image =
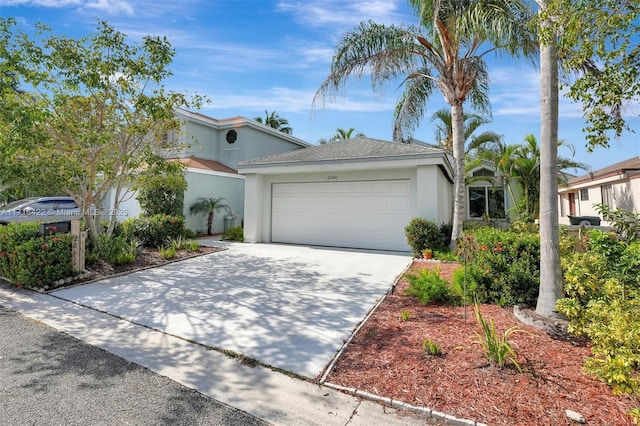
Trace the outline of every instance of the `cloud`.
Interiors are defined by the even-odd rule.
[[[399,10],[399,0],[361,0],[353,1],[327,0],[289,1],[283,0],[278,3],[277,7],[279,11],[292,14],[295,20],[304,25],[309,25],[315,27],[353,27],[362,21],[371,19],[379,23],[396,23],[401,22]]]
[[[291,89],[284,87],[273,87],[264,90],[247,92],[241,94],[215,93],[207,93],[211,100],[210,108],[215,109],[260,110],[264,109],[295,113],[311,111],[313,97],[316,91]],[[374,112],[392,110],[394,106],[386,103],[345,98],[338,101],[327,102],[324,106],[319,105],[317,110],[328,110],[348,112]]]
[[[51,8],[56,8],[75,7],[81,9],[88,9],[102,11],[106,12],[112,15],[125,14],[130,16],[134,14],[134,9],[130,2],[123,0],[5,0],[4,2],[5,6],[29,6]]]

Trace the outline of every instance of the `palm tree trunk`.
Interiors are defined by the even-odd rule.
[[[547,316],[558,317],[555,306],[557,300],[563,297],[563,288],[561,276],[559,253],[558,206],[558,175],[557,152],[558,122],[558,66],[557,45],[555,41],[541,44],[540,56],[541,78],[541,132],[540,155],[540,286],[536,309],[537,313]],[[542,10],[547,4],[542,0],[538,3]]]
[[[208,215],[207,224],[207,233],[208,235],[212,235],[212,228],[214,216],[214,212],[212,211],[210,211]]]
[[[454,205],[452,231],[450,246],[453,250],[455,247],[458,237],[462,234],[465,209],[465,158],[464,145],[465,141],[464,130],[464,121],[463,106],[461,102],[457,102],[451,105],[453,144],[453,152],[455,172],[454,181]]]

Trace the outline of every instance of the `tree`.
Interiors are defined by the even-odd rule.
[[[463,118],[465,149],[465,153],[468,154],[473,151],[500,144],[503,136],[491,131],[485,131],[477,135],[473,135],[479,127],[490,122],[489,120],[477,114],[465,113]],[[453,145],[453,132],[452,119],[450,110],[445,109],[441,109],[432,114],[431,121],[437,123],[435,136],[442,149],[452,153]]]
[[[584,130],[587,138],[587,147],[591,150],[598,146],[608,147],[611,136],[618,137],[626,130],[631,130],[624,116],[624,104],[640,100],[640,43],[636,35],[640,32],[640,3],[636,0],[547,0],[545,15],[551,17],[550,31],[561,35],[558,41],[558,45],[563,84],[568,88],[568,97],[581,103],[586,123]]]
[[[384,84],[404,77],[404,91],[396,105],[393,128],[394,142],[404,142],[404,131],[411,132],[422,119],[428,99],[436,88],[440,90],[452,110],[453,154],[455,161],[453,232],[450,245],[454,245],[462,230],[465,206],[464,104],[468,99],[478,112],[488,111],[487,87],[488,83],[484,56],[490,52],[506,52],[513,55],[530,55],[537,51],[526,25],[533,13],[527,2],[518,0],[460,1],[452,0],[433,1],[421,0],[409,0],[420,22],[420,27],[410,26],[382,25],[369,21],[346,33],[336,48],[329,75],[314,97],[314,104],[343,87],[352,75],[357,78],[370,75],[374,91],[383,91]]]
[[[617,137],[627,128],[621,109],[624,102],[637,99],[640,92],[640,78],[638,71],[640,60],[640,46],[635,38],[639,30],[640,3],[630,0],[536,0],[539,14],[538,29],[540,37],[541,99],[541,191],[540,199],[541,281],[536,313],[548,316],[557,316],[555,308],[556,301],[564,296],[559,255],[557,183],[553,177],[557,172],[558,94],[558,61],[562,58],[566,77],[570,87],[569,96],[582,102],[587,125],[585,129],[589,147],[610,145],[608,135],[611,130]],[[571,83],[570,71],[583,70],[583,74]]]
[[[254,120],[269,127],[273,128],[287,134],[292,134],[292,127],[290,127],[287,119],[280,117],[274,110],[270,113],[265,109],[265,118],[259,117],[255,117]]]
[[[332,142],[349,139],[356,137],[364,137],[365,135],[364,133],[360,132],[358,132],[354,134],[355,130],[354,128],[350,128],[347,130],[341,129],[343,128],[338,128],[335,134],[331,137],[330,141]]]
[[[199,197],[193,205],[190,206],[190,214],[200,214],[202,213],[207,214],[207,234],[212,236],[212,230],[214,217],[214,213],[222,209],[230,209],[229,206],[223,203],[224,198],[218,198],[208,197],[210,198]]]
[[[501,142],[496,148],[480,152],[480,157],[491,161],[501,176],[502,183],[506,186],[513,201],[519,220],[530,221],[539,216],[540,212],[539,205],[541,174],[540,170],[541,158],[541,151],[535,136],[530,134],[525,137],[524,143],[508,145]],[[567,182],[565,171],[572,169],[578,169],[589,170],[589,166],[583,163],[577,162],[568,157],[558,156],[557,165],[559,172],[556,179],[558,183]],[[575,153],[573,146],[560,139],[557,146],[569,148],[573,157]],[[517,200],[512,190],[514,183],[520,188],[520,200]]]
[[[174,115],[176,108],[200,107],[203,99],[198,95],[190,96],[165,89],[161,82],[172,74],[168,68],[175,53],[165,37],[145,36],[140,43],[128,43],[126,36],[103,21],[99,22],[97,33],[78,39],[52,35],[48,26],[37,24],[34,40],[18,29],[16,20],[0,19],[0,75],[14,75],[29,93],[20,94],[1,85],[0,100],[10,107],[0,110],[0,166],[6,174],[15,177],[25,176],[44,187],[57,188],[74,199],[82,211],[91,238],[95,239],[100,231],[100,217],[94,215],[92,207],[101,208],[111,190],[115,194],[114,213],[126,192],[126,188],[134,183],[145,168],[166,161],[164,156],[179,147],[172,145],[162,136],[181,127]],[[113,225],[117,218],[113,214],[110,218]]]

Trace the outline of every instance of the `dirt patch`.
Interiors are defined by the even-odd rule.
[[[393,293],[385,299],[350,343],[327,378],[328,382],[442,412],[492,425],[571,425],[576,423],[567,417],[565,409],[580,413],[589,425],[633,425],[631,418],[626,413],[634,407],[640,406],[640,399],[627,395],[614,397],[607,385],[584,374],[582,368],[585,358],[591,355],[589,341],[568,337],[556,321],[549,322],[559,331],[555,333],[523,323],[514,314],[514,310],[491,305],[479,306],[485,320],[493,319],[500,334],[509,327],[517,326],[527,332],[513,334],[512,339],[523,374],[508,366],[501,369],[490,367],[479,345],[474,343],[475,332],[481,331],[475,320],[473,306],[467,306],[466,323],[464,308],[437,304],[423,305],[404,295],[408,282],[401,278]],[[461,265],[417,260],[409,271],[414,272],[422,268],[440,268],[441,276],[448,277]],[[435,341],[442,349],[442,356],[428,357],[423,354],[422,342],[425,338]],[[401,321],[401,311],[410,311],[410,321]]]

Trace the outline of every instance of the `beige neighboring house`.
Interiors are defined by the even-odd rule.
[[[559,222],[566,225],[570,224],[569,216],[599,216],[593,205],[602,203],[614,209],[619,208],[637,212],[640,207],[640,157],[635,157],[581,176],[569,179],[567,183],[559,187]],[[604,220],[601,224],[605,226],[611,225]]]
[[[238,172],[245,177],[244,237],[246,242],[272,242],[409,252],[404,228],[413,217],[423,217],[443,224],[451,221],[453,198],[453,175],[452,158],[442,149],[420,144],[401,144],[363,137],[328,143],[238,163]]]

